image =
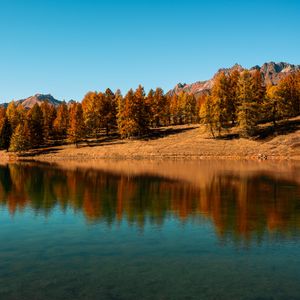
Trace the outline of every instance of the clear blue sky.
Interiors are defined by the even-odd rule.
[[[209,78],[221,67],[228,67],[237,62],[248,67],[268,61],[285,61],[300,65],[300,0],[290,0],[216,1],[187,0],[183,1],[169,0],[105,0],[0,0],[0,102],[27,97],[36,93],[50,93],[58,99],[73,99],[80,100],[88,90],[104,90],[107,86],[113,90],[120,88],[124,94],[130,88],[142,84],[146,89],[159,86],[166,91],[179,82],[192,82]]]

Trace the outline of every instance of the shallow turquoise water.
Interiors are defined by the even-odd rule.
[[[134,175],[90,169],[67,170],[52,166],[24,164],[0,166],[0,299],[300,299],[300,186],[297,176],[288,173],[278,177],[270,172],[253,171],[249,173],[217,171],[200,183],[159,174],[139,173]]]

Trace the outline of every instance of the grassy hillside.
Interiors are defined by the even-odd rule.
[[[213,139],[203,125],[190,125],[165,127],[158,130],[153,131],[151,135],[143,139],[129,139],[121,140],[115,134],[108,137],[104,136],[97,141],[93,140],[83,142],[77,147],[73,145],[68,145],[32,150],[17,157],[19,159],[32,159],[45,161],[76,160],[85,160],[106,158],[121,159],[140,159],[144,158],[155,159],[163,159],[167,158],[176,159],[203,159],[207,158],[236,159],[285,159],[300,160],[300,116],[286,121],[282,121],[275,130],[271,124],[264,124],[259,126],[259,135],[252,139],[246,139],[240,138],[235,130],[226,132],[220,137]],[[1,151],[1,160],[15,159],[17,156]]]

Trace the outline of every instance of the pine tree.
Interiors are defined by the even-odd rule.
[[[191,124],[193,121],[196,115],[196,101],[195,97],[191,94],[184,93],[182,99],[181,99],[183,119],[183,123],[187,124]]]
[[[104,97],[102,93],[92,92],[88,92],[85,96],[82,102],[82,105],[84,121],[86,129],[86,133],[91,136],[97,138],[97,136],[100,130],[101,125],[100,127],[101,118],[100,109],[102,98]]]
[[[236,125],[235,124],[237,120],[237,109],[239,101],[238,94],[238,84],[240,76],[240,72],[239,71],[235,69],[230,73],[229,78],[229,86],[230,84],[229,91],[229,95],[227,103],[227,112],[232,125]]]
[[[210,131],[213,138],[215,138],[215,128],[216,130],[214,115],[214,109],[212,100],[211,96],[208,96],[205,101],[201,106],[200,111],[200,122],[206,126],[209,131]]]
[[[258,69],[251,74],[253,79],[253,100],[256,102],[257,106],[257,121],[262,121],[265,119],[264,116],[264,104],[266,96],[266,89],[261,72]]]
[[[137,135],[142,135],[148,132],[149,132],[149,122],[150,124],[149,115],[149,107],[147,106],[144,88],[140,85],[136,90],[134,94],[134,100],[133,111],[134,119],[137,125],[137,132],[136,130]]]
[[[85,134],[85,129],[83,115],[83,111],[81,103],[75,103],[71,105],[69,115],[70,119],[68,131],[68,141],[77,145],[78,147],[78,144]]]
[[[94,137],[97,137],[101,129],[105,129],[106,135],[108,135],[110,130],[116,126],[117,105],[116,101],[116,97],[114,93],[108,88],[104,93],[91,92],[86,95],[82,102],[85,123],[88,134]]]
[[[222,129],[226,127],[229,122],[232,118],[232,113],[233,115],[231,104],[230,90],[231,84],[229,78],[224,72],[221,72],[216,76],[214,84],[211,91],[212,116],[214,120],[213,123],[216,130],[217,130],[220,136]]]
[[[165,94],[165,99],[166,103],[165,107],[165,111],[164,114],[165,112],[164,120],[165,124],[164,124],[165,126],[170,125],[171,125],[171,118],[170,103],[171,99],[168,94]]]
[[[36,104],[28,111],[27,116],[27,120],[30,137],[30,144],[32,148],[38,147],[44,144],[44,135],[43,130],[44,122],[43,113],[39,105],[37,104]]]
[[[154,108],[153,110],[154,104],[154,93],[155,93],[153,89],[150,89],[150,90],[147,95],[146,100],[146,105],[148,106],[149,112],[149,117],[150,125],[151,127],[155,127],[156,123],[155,125]]]
[[[106,134],[107,135],[108,135],[110,130],[116,126],[117,122],[116,118],[117,112],[117,108],[116,97],[114,93],[109,89],[106,89],[105,93],[102,97],[100,103],[100,116],[101,120],[100,122],[102,127],[105,128]]]
[[[256,132],[256,128],[258,120],[258,104],[255,99],[256,95],[255,94],[255,90],[254,81],[249,71],[244,71],[241,75],[238,85],[239,89],[239,101],[240,101],[238,109],[238,120],[240,131],[241,136],[246,137],[253,136]]]
[[[53,124],[56,117],[56,111],[55,107],[47,102],[43,102],[40,107],[42,111],[43,117],[43,133],[44,139],[46,142],[50,142],[48,141],[53,138],[54,134]]]
[[[162,89],[161,88],[157,88],[154,93],[153,96],[153,100],[151,104],[150,105],[150,110],[152,119],[152,123],[154,127],[158,127],[165,123],[166,115],[166,98]]]
[[[130,89],[124,98],[119,98],[118,104],[118,108],[117,121],[119,133],[123,139],[129,137],[135,133],[136,124],[135,123],[133,117],[130,113],[134,110],[132,108],[134,100],[134,93],[132,89]]]
[[[60,139],[65,139],[67,135],[67,133],[69,122],[69,113],[68,108],[65,102],[64,102],[58,106],[57,110],[56,117],[53,124],[54,132],[57,138]]]
[[[11,139],[10,144],[9,151],[16,152],[22,152],[30,149],[31,147],[29,140],[30,139],[30,135],[28,125],[26,121],[24,124],[19,124],[14,131],[12,136]]]
[[[253,99],[258,103],[256,104],[261,105],[264,101],[264,99],[266,95],[266,88],[264,84],[262,75],[260,71],[258,70],[257,70],[252,74],[253,82]]]
[[[182,125],[184,122],[184,106],[186,93],[183,91],[181,91],[178,95],[177,101],[176,114],[177,120],[177,124]]]
[[[118,109],[118,127],[120,135],[124,138],[134,136],[140,136],[148,132],[149,128],[149,114],[148,107],[146,103],[144,88],[140,85],[136,91],[130,90],[122,100],[119,100]]]
[[[179,97],[175,92],[171,97],[170,102],[169,100],[170,109],[169,107],[171,122],[174,125],[178,125],[179,123]]]

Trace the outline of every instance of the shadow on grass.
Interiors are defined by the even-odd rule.
[[[21,153],[17,155],[20,157],[33,157],[38,155],[49,154],[53,154],[58,152],[59,148],[53,147],[49,147],[47,148],[37,149],[33,149],[27,152]]]
[[[253,139],[258,140],[271,140],[277,136],[280,135],[285,135],[290,134],[299,130],[300,130],[300,118],[295,119],[287,120],[282,120],[277,122],[276,126],[270,123],[263,124],[262,123]],[[229,133],[231,132],[225,133],[224,132],[219,136],[215,136],[216,141],[217,140],[230,140],[239,139],[240,137],[239,133]],[[212,135],[209,139],[213,139]]]
[[[276,127],[273,125],[266,127],[259,128],[257,140],[271,139],[278,135],[286,135],[295,132],[300,129],[300,119],[295,119],[297,120],[284,120],[277,123]]]
[[[97,139],[90,140],[86,140],[84,145],[79,143],[78,148],[85,147],[93,147],[109,145],[113,145],[124,144],[124,142],[120,140],[120,136],[117,134],[110,134],[112,135],[105,136],[101,136]]]
[[[227,134],[223,134],[220,136],[216,136],[216,138],[214,139],[219,140],[228,140],[239,139],[240,137],[238,133],[229,133]]]
[[[193,129],[197,128],[197,126],[192,126],[194,127],[184,128],[157,128],[151,129],[151,131],[146,135],[141,137],[137,137],[136,139],[148,141],[149,140],[153,140],[169,136],[174,135],[192,130]]]
[[[189,131],[193,129],[197,128],[197,126],[192,126],[194,127],[184,128],[154,128],[149,131],[150,132],[141,136],[130,137],[129,139],[132,140],[141,140],[146,141],[158,139],[164,137],[170,136]],[[120,135],[118,134],[112,134],[108,136],[101,136],[97,139],[89,140],[85,141],[85,145],[80,144],[79,147],[94,147],[98,146],[111,145],[123,144],[126,143],[122,141]]]

